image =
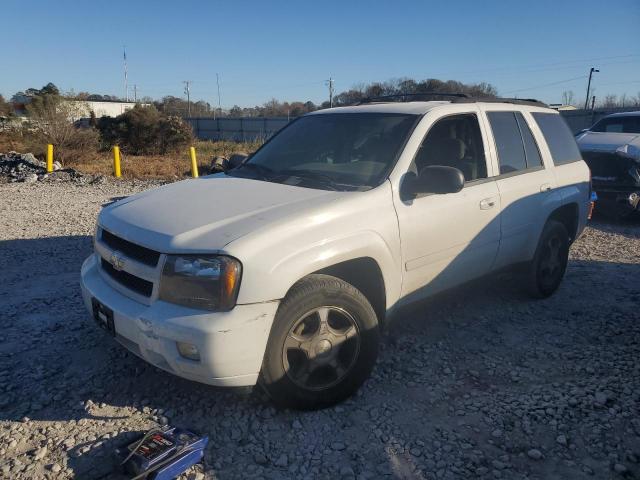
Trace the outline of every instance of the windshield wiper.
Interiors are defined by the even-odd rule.
[[[252,171],[259,175],[262,180],[268,180],[272,178],[276,173],[271,168],[264,166],[260,164],[254,163],[248,162],[250,163],[244,163],[239,166],[235,169],[228,173],[239,172],[243,170]]]
[[[280,175],[284,175],[310,181],[319,183],[325,186],[331,187],[332,190],[342,190],[339,187],[347,188],[353,190],[362,189],[362,186],[339,182],[329,175],[319,172],[315,172],[291,169],[274,172]]]

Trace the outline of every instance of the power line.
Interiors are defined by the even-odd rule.
[[[613,82],[602,84],[599,85],[601,86],[618,85],[623,84],[640,83],[640,80],[633,80],[629,81],[625,81]]]
[[[555,82],[548,83],[520,89],[507,91],[504,93],[514,93],[541,88],[549,86],[552,86],[573,81],[580,79],[587,78],[587,75],[581,75],[583,76],[576,77]]]
[[[459,75],[463,75],[503,71],[507,71],[517,73],[522,73],[524,68],[528,73],[548,70],[559,70],[565,68],[582,68],[584,65],[577,65],[569,66],[569,64],[578,64],[588,62],[595,62],[601,60],[607,60],[627,58],[640,57],[640,54],[628,54],[622,55],[603,57],[588,58],[547,63],[523,65],[511,65],[507,67],[491,67],[467,71],[430,73],[429,76]],[[606,65],[625,63],[630,62],[607,62]],[[558,68],[538,68],[540,67],[560,67]],[[605,63],[600,62],[603,66]]]

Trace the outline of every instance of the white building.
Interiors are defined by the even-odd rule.
[[[90,117],[90,112],[93,111],[96,117],[99,118],[104,116],[111,117],[115,117],[134,107],[137,102],[111,101],[94,101],[88,100],[84,101],[78,100],[70,100],[77,108],[73,109],[79,113],[75,114],[73,120],[77,120],[81,118],[86,118]],[[141,106],[149,106],[149,103],[142,103]]]

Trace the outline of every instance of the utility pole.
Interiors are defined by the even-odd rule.
[[[123,52],[124,72],[124,85],[125,97],[125,101],[128,101],[128,84],[127,65],[126,50],[126,46],[127,45],[123,46]]]
[[[596,72],[600,72],[599,70],[594,68],[595,67],[591,67],[590,70],[588,84],[585,100],[584,110],[586,111],[588,107],[589,98],[590,92],[590,86],[592,78],[593,73]]]
[[[190,87],[191,81],[182,81],[185,85],[185,87],[184,91],[187,96],[187,109],[188,109],[187,113],[187,117],[190,117]]]
[[[327,83],[329,90],[329,96],[330,108],[334,107],[333,106],[334,83],[334,81],[332,77],[330,77],[328,81],[327,79],[326,85]]]
[[[133,85],[134,89],[134,102],[137,103],[137,84],[135,84]]]
[[[217,72],[216,74],[217,89],[218,99],[218,106],[219,114],[221,114],[221,99],[220,90],[219,75]]]

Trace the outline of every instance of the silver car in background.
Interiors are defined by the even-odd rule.
[[[576,140],[584,159],[590,167],[592,176],[593,188],[597,194],[598,198],[597,210],[616,217],[624,217],[640,212],[640,111],[611,114],[601,119],[590,128],[582,131],[577,134]]]

